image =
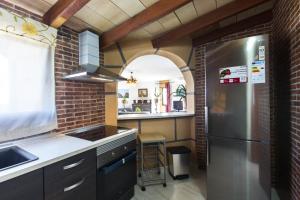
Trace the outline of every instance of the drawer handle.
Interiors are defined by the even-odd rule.
[[[78,166],[83,163],[85,159],[81,159],[81,160],[77,162],[63,167],[63,170],[67,170]]]
[[[67,192],[72,190],[80,186],[81,185],[85,182],[85,178],[82,179],[82,180],[75,184],[68,187],[66,187],[64,188],[64,192]]]

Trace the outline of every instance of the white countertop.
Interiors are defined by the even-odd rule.
[[[141,114],[123,114],[118,116],[118,120],[133,120],[152,119],[169,118],[187,117],[195,116],[194,115],[194,113],[184,112],[171,112],[167,113],[159,113]]]
[[[1,171],[0,172],[0,183],[5,181],[35,170],[67,158],[78,154],[97,147],[114,140],[132,134],[136,134],[137,130],[136,129],[133,129],[93,142],[77,138],[62,134],[48,134],[34,137],[17,141],[1,144],[0,143],[0,148],[5,148],[9,146],[16,145],[34,155],[38,157],[39,159],[25,164]]]

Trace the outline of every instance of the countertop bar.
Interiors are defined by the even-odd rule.
[[[0,148],[3,148],[16,145],[38,157],[40,159],[15,167],[6,170],[0,171],[0,183],[27,173],[35,170],[49,165],[67,158],[97,147],[112,141],[116,139],[124,137],[128,135],[134,134],[138,133],[136,129],[133,129],[105,138],[93,142],[77,138],[62,134],[48,134],[12,142],[0,144]]]
[[[123,114],[118,116],[118,120],[142,120],[153,119],[170,118],[188,117],[190,117],[194,116],[194,113],[184,112],[172,112],[168,113],[163,113],[139,114]]]

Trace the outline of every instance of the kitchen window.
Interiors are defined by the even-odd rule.
[[[55,103],[55,89],[54,66],[54,46],[48,44],[22,35],[15,34],[5,31],[0,31],[0,142],[29,136],[46,132],[57,128],[57,121]],[[26,21],[33,26],[33,23]],[[21,21],[20,23],[25,23]],[[27,34],[31,36],[32,34]]]

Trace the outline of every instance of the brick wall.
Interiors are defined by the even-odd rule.
[[[203,169],[206,168],[206,148],[205,125],[205,53],[207,44],[229,41],[251,36],[265,34],[269,34],[271,39],[271,31],[272,23],[271,22],[256,26],[250,29],[245,30],[241,32],[235,33],[224,37],[216,41],[206,44],[197,46],[195,50],[196,52],[195,57],[196,61],[195,76],[195,109],[196,115],[195,119],[196,123],[196,148],[199,167]],[[270,80],[270,84],[272,85],[272,80]],[[273,103],[271,100],[270,104],[272,105]],[[274,132],[271,130],[272,134]],[[271,49],[271,43],[270,46]]]
[[[56,102],[58,121],[58,131],[64,131],[75,128],[95,124],[104,123],[105,119],[104,120],[105,115],[104,111],[105,107],[104,84],[92,84],[66,81],[62,80],[63,76],[70,73],[73,69],[78,67],[79,63],[78,56],[79,58],[78,45],[78,34],[70,29],[62,26],[59,30],[57,45],[55,55],[55,67],[56,89]]]
[[[300,94],[299,90],[300,86],[300,0],[278,0],[274,7],[273,13],[274,17],[273,22],[274,48],[274,63],[276,83],[276,89],[275,93],[276,97],[276,106],[278,114],[275,119],[276,123],[276,134],[278,143],[278,147],[275,153],[278,155],[276,167],[277,167],[277,175],[279,179],[278,189],[285,191],[287,190],[290,197],[284,197],[287,199],[300,200]]]
[[[206,103],[205,89],[206,85],[205,80],[205,53],[206,49],[204,44],[195,48],[195,70],[194,74],[195,88],[195,124],[196,132],[195,130],[196,140],[196,150],[198,162],[201,169],[205,169],[206,167],[206,147],[205,124],[205,101]]]
[[[105,122],[105,107],[104,84],[91,84],[67,81],[61,80],[64,75],[69,73],[74,69],[78,67],[79,60],[78,43],[78,33],[66,27],[63,27],[58,30],[57,45],[55,52],[55,69],[56,91],[56,102],[58,121],[58,132],[62,132],[79,127],[97,124]],[[41,17],[30,12],[22,8],[2,0],[0,0],[0,7],[10,10],[23,16],[29,17],[39,21],[41,21]],[[103,52],[100,52],[100,63],[103,64]]]

